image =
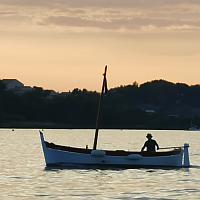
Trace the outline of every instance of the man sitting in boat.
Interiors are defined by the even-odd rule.
[[[145,147],[147,150],[147,152],[155,152],[156,150],[156,146],[158,151],[159,147],[156,141],[151,138],[153,137],[149,132],[146,137],[148,139],[144,144],[144,145],[141,150],[142,151],[144,151]]]

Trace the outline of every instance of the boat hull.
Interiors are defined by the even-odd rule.
[[[87,151],[83,153],[79,152],[74,152],[66,150],[59,149],[49,148],[45,141],[42,133],[40,133],[40,136],[44,154],[46,165],[48,167],[81,167],[86,168],[84,167],[91,168],[134,168],[145,167],[149,168],[177,167],[189,167],[189,158],[188,147],[183,148],[177,153],[169,155],[162,154],[157,156],[151,155],[142,155],[141,152],[127,153],[127,155],[122,155],[118,154],[114,155],[107,155],[106,151],[100,150],[95,150]]]

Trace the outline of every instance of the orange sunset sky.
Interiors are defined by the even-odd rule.
[[[40,86],[46,89],[52,89],[58,91],[67,91],[76,88],[86,88],[89,90],[100,90],[104,66],[108,64],[108,81],[109,87],[116,87],[120,85],[132,84],[135,80],[140,84],[144,82],[156,79],[163,79],[174,82],[183,82],[189,84],[200,84],[200,0],[52,0],[0,0],[0,79],[11,78],[16,78],[26,85],[35,86]]]

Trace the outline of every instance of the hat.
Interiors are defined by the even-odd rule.
[[[153,137],[149,132],[146,137],[147,138],[152,138]]]

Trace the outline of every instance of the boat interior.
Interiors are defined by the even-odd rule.
[[[175,147],[174,149],[166,151],[149,152],[145,151],[141,152],[142,151],[134,151],[116,150],[104,150],[106,155],[113,156],[127,156],[131,154],[138,154],[142,156],[149,157],[161,156],[165,156],[176,155],[181,153],[182,149],[181,147]],[[46,147],[52,149],[53,149],[70,152],[86,154],[91,154],[91,153],[93,149],[83,148],[70,147],[68,146],[57,145],[53,143],[48,143],[50,142],[45,141]]]

